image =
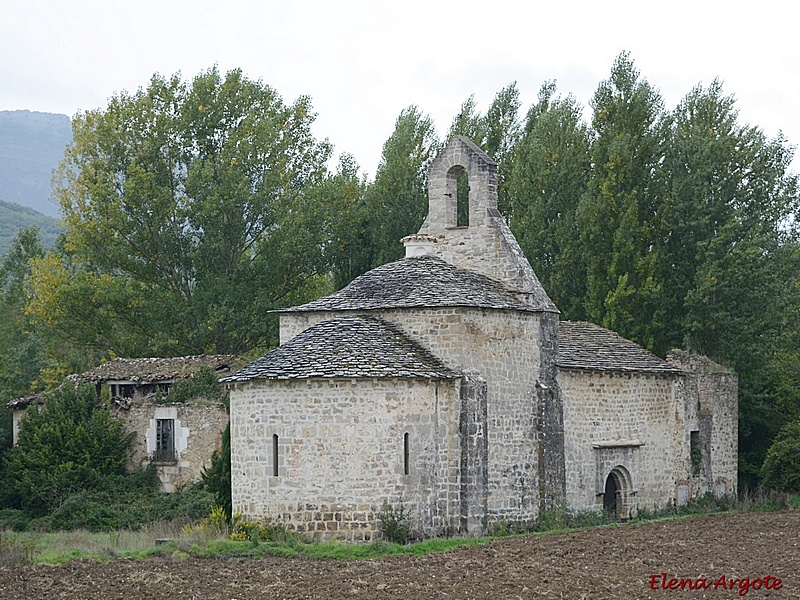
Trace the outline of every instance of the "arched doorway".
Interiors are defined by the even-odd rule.
[[[603,497],[603,505],[604,511],[616,517],[618,506],[618,496],[621,490],[621,484],[617,475],[613,471],[607,476]]]
[[[629,496],[635,493],[631,484],[631,478],[629,473],[624,466],[618,465],[610,471],[606,479],[603,495],[603,509],[614,518],[624,522],[628,520],[629,514],[629,505],[628,507]]]

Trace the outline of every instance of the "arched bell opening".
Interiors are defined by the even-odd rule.
[[[462,165],[455,165],[447,174],[447,193],[450,217],[448,220],[448,227],[470,227],[470,180],[468,171]]]

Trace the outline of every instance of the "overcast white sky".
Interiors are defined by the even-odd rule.
[[[781,130],[792,145],[800,144],[800,120],[797,108],[800,95],[800,32],[791,2],[772,0],[750,3],[710,0],[673,0],[669,2],[579,0],[555,2],[492,0],[488,1],[278,0],[0,0],[0,110],[24,109],[67,114],[104,107],[112,94],[145,86],[154,72],[167,76],[180,71],[186,80],[217,63],[222,72],[235,68],[274,87],[288,103],[300,95],[309,95],[317,112],[316,136],[329,138],[337,152],[350,152],[372,178],[383,146],[401,109],[413,104],[432,116],[442,136],[464,100],[473,93],[483,113],[499,89],[516,80],[525,112],[546,80],[555,79],[562,94],[571,93],[586,106],[599,82],[608,77],[615,56],[627,49],[644,77],[661,92],[670,109],[696,84],[708,85],[716,76],[724,82],[724,91],[737,97],[741,123],[757,124],[772,138]]]

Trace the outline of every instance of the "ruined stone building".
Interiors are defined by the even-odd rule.
[[[331,296],[280,312],[281,346],[223,380],[230,388],[233,508],[251,517],[270,516],[299,531],[357,541],[371,539],[380,526],[377,514],[384,501],[409,509],[419,535],[480,534],[500,523],[529,523],[547,509],[610,510],[623,519],[638,508],[684,503],[701,493],[734,494],[737,475],[737,378],[706,359],[676,354],[666,362],[608,330],[588,323],[560,322],[558,310],[544,290],[497,208],[497,165],[468,139],[456,136],[433,162],[429,172],[429,213],[418,234],[405,239],[407,257],[367,272]],[[467,221],[460,223],[457,177],[466,170],[469,186]]]
[[[68,380],[75,384],[90,384],[96,387],[98,396],[110,398],[112,416],[122,421],[127,431],[136,434],[127,466],[136,469],[152,461],[164,491],[171,492],[183,485],[200,479],[203,469],[209,465],[213,452],[221,447],[221,436],[228,423],[227,407],[221,399],[201,395],[176,402],[169,394],[175,382],[192,378],[203,369],[209,369],[219,377],[227,376],[244,363],[236,357],[227,355],[202,355],[196,356],[165,358],[117,358],[84,373],[70,376]],[[30,406],[44,404],[44,396],[39,395],[15,400],[8,404],[14,415],[14,442],[16,445],[20,421]]]

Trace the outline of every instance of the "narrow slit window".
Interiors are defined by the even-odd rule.
[[[272,470],[273,476],[277,477],[279,470],[279,438],[277,434],[274,434],[272,441]]]
[[[690,454],[692,466],[694,473],[697,474],[702,466],[703,458],[700,442],[700,432],[696,430],[690,432]]]
[[[404,433],[404,474],[409,476],[409,458],[410,448],[409,433]]]

